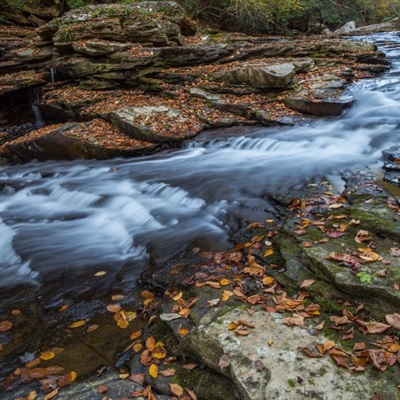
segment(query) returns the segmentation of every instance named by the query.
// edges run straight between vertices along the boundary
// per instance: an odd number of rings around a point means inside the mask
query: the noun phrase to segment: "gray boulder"
[[[356,25],[355,21],[350,21],[348,22],[340,28],[335,31],[334,34],[345,34],[354,30],[355,28],[356,30]]]
[[[240,68],[233,69],[220,74],[216,79],[233,84],[247,84],[255,87],[264,88],[286,88],[292,80],[295,74],[295,66],[291,63],[272,65],[250,65]]]

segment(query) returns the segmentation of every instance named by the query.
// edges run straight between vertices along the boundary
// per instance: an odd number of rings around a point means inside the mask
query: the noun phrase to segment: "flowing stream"
[[[200,246],[215,249],[222,248],[228,241],[230,232],[245,222],[248,216],[258,212],[264,218],[276,217],[276,212],[267,199],[276,192],[292,190],[295,197],[296,186],[306,179],[323,174],[340,186],[340,170],[374,164],[381,159],[382,150],[399,142],[400,106],[400,38],[395,32],[368,37],[377,43],[393,64],[390,71],[376,78],[362,81],[351,86],[351,91],[356,101],[355,105],[341,117],[294,127],[264,128],[216,138],[208,137],[189,143],[183,148],[136,159],[115,159],[106,161],[34,162],[22,165],[4,165],[0,167],[0,290],[22,284],[40,285],[45,281],[57,282],[59,293],[68,292],[72,297],[90,288],[90,281],[84,277],[105,269],[109,280],[124,280],[128,275],[131,282],[153,262],[160,266],[172,256],[190,246]],[[67,277],[71,278],[63,288],[60,282]]]

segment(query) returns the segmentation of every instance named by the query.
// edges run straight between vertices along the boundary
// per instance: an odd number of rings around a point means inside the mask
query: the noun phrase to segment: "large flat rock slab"
[[[317,358],[309,358],[300,352],[298,348],[311,347],[318,343],[324,343],[329,340],[322,335],[315,337],[310,335],[306,329],[289,327],[283,323],[283,316],[279,314],[269,314],[260,311],[251,316],[244,309],[234,309],[210,323],[208,314],[201,320],[199,326],[187,338],[202,357],[204,363],[231,377],[245,400],[264,400],[268,399],[281,400],[321,399],[328,400],[346,399],[353,400],[372,398],[373,393],[385,391],[385,399],[396,399],[396,388],[388,389],[384,378],[372,378],[368,373],[360,375],[352,374],[336,366],[328,356]],[[230,322],[244,320],[254,325],[254,329],[249,336],[239,336],[228,329]],[[229,360],[226,367],[220,360]]]
[[[120,130],[126,134],[136,139],[141,140],[158,143],[175,141],[179,141],[190,137],[200,132],[202,126],[198,125],[198,130],[192,131],[188,128],[189,121],[179,110],[160,105],[161,106],[128,107],[111,113],[111,119],[114,125]],[[173,135],[169,135],[167,132],[162,133],[156,129],[160,125],[170,125],[172,121],[180,131]]]
[[[50,125],[32,132],[27,135],[7,143],[0,148],[0,155],[10,159],[22,161],[37,159],[38,160],[62,160],[85,159],[104,159],[121,156],[130,156],[148,154],[157,150],[159,148],[153,143],[145,142],[136,140],[122,134],[105,121],[98,119],[84,123],[70,123],[54,125]]]

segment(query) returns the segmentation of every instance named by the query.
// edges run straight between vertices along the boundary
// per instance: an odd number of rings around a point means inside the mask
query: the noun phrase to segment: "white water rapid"
[[[400,37],[395,33],[375,35],[369,38],[375,40],[393,64],[392,69],[379,77],[355,84],[350,88],[357,103],[342,116],[303,126],[279,128],[263,128],[251,133],[204,142],[193,142],[184,148],[141,158],[100,161],[48,162],[33,162],[22,165],[4,165],[0,167],[0,286],[8,286],[23,282],[32,282],[67,272],[105,269],[116,274],[123,269],[130,269],[137,274],[143,270],[138,261],[151,257],[161,263],[187,246],[203,244],[217,248],[228,240],[228,230],[235,225],[238,218],[246,219],[246,210],[259,211],[267,216],[274,215],[274,209],[265,198],[265,194],[296,187],[301,180],[321,174],[334,176],[338,171],[351,167],[374,164],[381,159],[382,150],[400,141]]]

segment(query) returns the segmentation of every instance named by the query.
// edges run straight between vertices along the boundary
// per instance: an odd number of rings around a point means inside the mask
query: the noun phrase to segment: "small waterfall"
[[[41,92],[40,88],[36,88],[33,93],[33,97],[32,110],[35,120],[34,125],[37,129],[42,127],[45,125],[45,121],[42,113],[38,104],[40,102],[41,96]]]
[[[54,85],[55,82],[56,72],[56,70],[54,67],[50,67],[50,71],[51,81]]]

